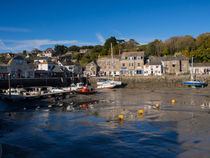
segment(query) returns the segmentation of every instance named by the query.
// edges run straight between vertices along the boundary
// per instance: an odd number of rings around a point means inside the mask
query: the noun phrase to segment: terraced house
[[[120,74],[126,76],[138,76],[143,75],[144,69],[144,52],[142,51],[140,52],[123,52],[121,56],[120,63]]]
[[[118,56],[113,56],[113,58],[110,56],[102,56],[100,57],[99,57],[97,61],[97,65],[99,66],[99,70],[98,74],[101,76],[107,76],[120,75],[120,57]]]
[[[163,73],[171,75],[176,74],[176,75],[180,74],[184,74],[189,73],[189,59],[183,56],[163,56],[165,57],[161,57],[162,67],[163,65]]]

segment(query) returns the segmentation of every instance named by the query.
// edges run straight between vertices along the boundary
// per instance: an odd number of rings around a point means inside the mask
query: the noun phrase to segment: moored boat
[[[197,81],[186,81],[185,80],[184,85],[195,87],[205,87],[207,84],[201,81],[195,80]]]
[[[80,90],[75,91],[79,94],[84,94],[88,95],[89,94],[93,94],[97,92],[92,88],[88,87],[85,87]]]

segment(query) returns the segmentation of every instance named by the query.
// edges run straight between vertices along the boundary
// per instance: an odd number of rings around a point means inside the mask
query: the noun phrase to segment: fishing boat
[[[76,93],[81,94],[86,94],[84,95],[93,94],[97,92],[93,89],[94,88],[89,87],[85,87],[80,90],[77,90]]]

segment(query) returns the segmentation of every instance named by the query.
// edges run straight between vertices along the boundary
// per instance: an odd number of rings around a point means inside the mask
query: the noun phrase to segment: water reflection
[[[3,149],[3,157],[66,157],[67,154],[71,157],[102,157],[160,157],[178,157],[193,157],[197,154],[202,152],[202,157],[207,157],[210,153],[210,136],[209,132],[210,126],[208,122],[210,118],[209,111],[210,106],[209,93],[209,89],[200,89],[196,91],[196,89],[180,88],[174,89],[162,88],[160,89],[126,89],[106,90],[94,95],[94,97],[82,96],[66,98],[48,99],[13,105],[6,103],[1,103],[0,113],[0,143]],[[143,116],[138,114],[138,110],[144,110]],[[123,115],[123,121],[118,119],[119,114]],[[176,100],[174,105],[171,101],[172,99]],[[159,108],[155,107],[157,103],[161,106]]]

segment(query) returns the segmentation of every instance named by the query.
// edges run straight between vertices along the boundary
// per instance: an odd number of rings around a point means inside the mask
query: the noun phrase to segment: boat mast
[[[193,71],[193,56],[192,58],[192,69],[191,76],[191,80],[194,80],[195,79]]]
[[[112,42],[111,45],[111,51],[112,63],[112,73],[114,78],[114,70],[113,63],[114,65],[113,60],[113,53]]]

